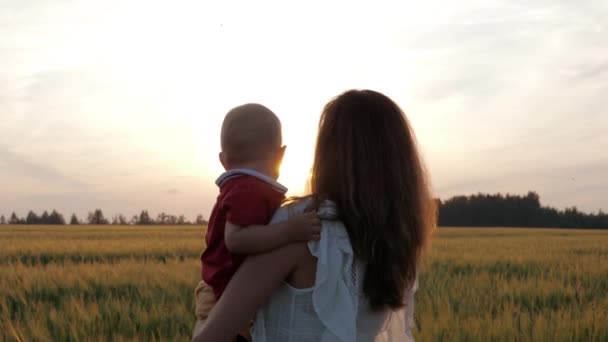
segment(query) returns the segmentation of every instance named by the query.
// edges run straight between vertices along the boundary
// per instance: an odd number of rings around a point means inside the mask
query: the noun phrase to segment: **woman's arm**
[[[315,212],[302,213],[283,221],[266,225],[253,225],[245,227],[241,227],[230,222],[226,223],[224,234],[225,238],[225,244],[229,251],[236,254],[250,254],[261,253],[296,242],[307,242],[311,240],[319,240],[321,227],[321,223]]]
[[[256,312],[268,299],[283,282],[309,255],[307,243],[295,243],[266,253],[248,257],[235,274],[229,283],[220,299],[211,312],[200,334],[193,339],[198,342],[207,341],[232,341],[240,329],[253,319]]]

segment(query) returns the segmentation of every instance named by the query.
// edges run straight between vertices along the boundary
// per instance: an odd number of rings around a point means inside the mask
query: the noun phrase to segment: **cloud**
[[[63,203],[66,208],[86,203],[86,209],[102,206],[115,210],[135,211],[143,207],[153,210],[199,210],[196,206],[213,204],[213,181],[207,176],[211,188],[199,188],[204,195],[188,202],[193,186],[174,182],[176,174],[205,174],[211,166],[192,160],[217,160],[212,146],[224,105],[258,96],[285,111],[285,125],[298,126],[303,113],[317,113],[324,98],[348,87],[379,87],[410,103],[405,103],[434,168],[433,173],[440,195],[458,192],[539,190],[549,205],[576,204],[591,208],[604,204],[603,177],[589,170],[605,171],[608,124],[604,98],[608,88],[608,2],[559,0],[467,1],[452,5],[438,1],[415,6],[399,5],[386,11],[382,4],[361,7],[337,26],[334,19],[341,6],[307,6],[308,13],[324,12],[314,29],[292,9],[259,27],[247,26],[250,16],[240,17],[226,8],[206,26],[198,11],[178,6],[156,5],[142,16],[140,4],[133,2],[116,7],[117,2],[99,2],[9,0],[0,15],[0,154],[0,184],[7,207],[18,205],[9,199],[25,194],[21,206]],[[236,52],[244,47],[269,52],[243,62]],[[158,20],[180,22],[167,30],[158,28]],[[299,129],[293,141],[303,141],[297,136],[307,130]],[[315,92],[298,91],[301,84]],[[200,127],[193,137],[191,127]],[[360,26],[361,17],[370,25]],[[565,182],[575,176],[576,184]],[[43,192],[42,185],[54,186]],[[141,19],[133,26],[133,17]]]
[[[51,191],[49,192],[36,192],[24,194],[17,194],[10,198],[4,198],[0,197],[0,207],[10,210],[14,210],[23,214],[29,210],[33,210],[38,211],[55,209],[68,216],[73,212],[80,216],[86,215],[86,213],[97,208],[103,209],[105,214],[109,207],[113,209],[116,199],[93,192],[89,191]],[[120,204],[124,205],[124,201]]]
[[[604,62],[602,63],[594,63],[596,64],[588,63],[582,64],[577,67],[573,68],[572,73],[574,74],[572,78],[573,80],[582,81],[586,81],[598,79],[604,79],[608,80],[608,62]],[[608,58],[608,52],[607,55]]]
[[[566,148],[547,145],[529,145],[521,144],[484,151],[477,159],[453,164],[445,164],[444,168],[452,167],[449,173],[437,173],[442,182],[435,187],[436,195],[444,199],[456,195],[480,192],[489,193],[499,192],[523,194],[530,190],[539,192],[543,204],[560,208],[575,206],[586,211],[595,211],[608,208],[605,195],[608,190],[606,179],[608,172],[608,157],[580,147]],[[576,157],[577,152],[582,155]]]
[[[514,94],[533,91],[535,87],[542,87],[547,92],[551,91],[555,84],[571,87],[571,74],[578,80],[604,79],[608,68],[608,42],[605,38],[608,28],[608,3],[592,2],[552,1],[518,2],[505,1],[495,3],[491,6],[475,6],[465,2],[461,10],[419,35],[407,47],[422,55],[416,62],[421,68],[422,92],[430,99],[440,100],[445,98],[466,95],[478,101],[501,94]]]
[[[26,178],[37,181],[42,184],[46,184],[54,186],[58,185],[73,188],[85,189],[87,185],[76,179],[67,176],[50,166],[32,161],[26,157],[21,156],[7,149],[6,147],[0,146],[0,175],[3,175],[5,179],[18,179]]]

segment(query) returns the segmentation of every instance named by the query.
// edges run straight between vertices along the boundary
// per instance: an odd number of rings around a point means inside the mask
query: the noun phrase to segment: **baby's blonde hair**
[[[254,103],[249,103],[231,109],[226,115],[223,122],[221,130],[221,148],[228,161],[232,163],[241,163],[254,161],[270,157],[282,146],[282,140],[281,123],[277,116],[269,109],[262,105]]]

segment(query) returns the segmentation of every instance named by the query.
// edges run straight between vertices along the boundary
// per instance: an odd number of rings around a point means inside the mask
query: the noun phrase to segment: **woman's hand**
[[[283,223],[288,231],[289,231],[290,241],[295,242],[306,242],[320,239],[321,225],[321,221],[315,211],[312,211],[294,216]]]

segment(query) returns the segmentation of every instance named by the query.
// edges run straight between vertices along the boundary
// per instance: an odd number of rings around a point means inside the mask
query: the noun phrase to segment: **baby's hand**
[[[287,227],[292,241],[302,241],[306,242],[312,240],[320,240],[321,222],[316,213],[317,212],[313,211],[302,214],[293,217],[286,222]]]

